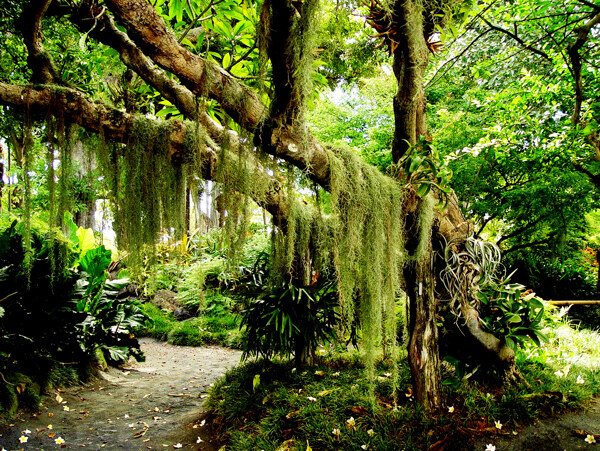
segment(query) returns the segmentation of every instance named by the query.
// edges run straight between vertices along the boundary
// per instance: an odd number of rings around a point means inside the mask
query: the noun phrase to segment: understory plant
[[[542,331],[545,314],[545,306],[542,300],[532,291],[519,284],[509,283],[510,276],[506,277],[501,261],[501,252],[495,244],[471,237],[460,242],[451,242],[447,244],[445,251],[446,266],[441,275],[445,288],[451,299],[451,309],[460,322],[465,316],[470,308],[474,307],[479,313],[479,321],[484,329],[505,342],[507,346],[513,350],[530,340],[539,346],[540,340],[547,341]]]
[[[517,346],[522,345],[529,340],[539,346],[541,341],[548,342],[547,338],[543,333],[545,314],[545,306],[542,300],[532,291],[519,284],[501,283],[487,287],[481,291],[479,298],[481,304],[480,317],[484,327],[498,337],[502,337],[510,348],[514,350]]]
[[[578,331],[564,324],[548,332],[550,340],[539,347],[528,341],[516,351],[517,362],[524,379],[519,383],[503,389],[468,379],[445,389],[442,409],[426,416],[414,400],[408,364],[405,358],[399,360],[398,379],[394,382],[390,362],[386,360],[375,362],[375,404],[371,403],[371,380],[357,353],[347,353],[320,356],[315,367],[304,371],[297,370],[289,361],[250,361],[231,370],[213,387],[207,406],[206,425],[227,449],[244,450],[262,449],[266,451],[319,449],[328,450],[351,449],[389,450],[396,449],[414,450],[433,449],[480,449],[473,446],[479,435],[490,435],[488,443],[493,443],[495,435],[500,433],[517,434],[523,426],[540,417],[585,405],[600,393],[600,334],[586,330]]]
[[[96,359],[95,349],[115,346],[115,338],[123,335],[136,309],[127,301],[114,299],[115,292],[110,293],[110,282],[106,282],[106,249],[92,249],[81,257],[77,236],[73,242],[56,229],[36,220],[30,225],[15,220],[0,230],[0,301],[3,313],[0,317],[0,374],[8,382],[0,385],[0,404],[10,415],[14,413],[18,402],[28,400],[31,407],[36,409],[40,391],[62,378],[53,377],[54,373],[72,373],[84,378],[92,373],[91,365]],[[137,342],[127,334],[128,345],[117,344],[135,352]],[[74,269],[81,263],[82,272]]]
[[[139,360],[143,360],[143,354],[140,349],[138,341],[132,334],[132,330],[143,325],[146,316],[141,309],[139,302],[127,299],[118,299],[119,291],[129,284],[129,279],[125,278],[108,281],[108,268],[111,262],[111,251],[100,245],[86,252],[79,261],[79,267],[85,276],[78,280],[74,298],[76,311],[86,316],[77,326],[79,334],[79,343],[82,351],[91,356],[98,356],[98,352],[102,352],[102,356],[111,362],[118,363],[127,361],[130,355]]]
[[[243,357],[259,356],[270,358],[275,355],[286,357],[295,356],[297,364],[307,363],[306,359],[311,360],[315,349],[322,342],[337,342],[340,320],[337,291],[334,282],[324,278],[309,286],[299,286],[286,279],[270,279],[267,259],[259,260],[240,292],[247,303],[241,313],[241,326],[244,332],[242,338]]]

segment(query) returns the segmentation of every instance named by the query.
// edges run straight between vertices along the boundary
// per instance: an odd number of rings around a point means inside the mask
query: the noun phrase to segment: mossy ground
[[[240,348],[239,319],[232,313],[215,316],[208,315],[177,322],[171,313],[168,313],[148,302],[143,305],[143,309],[150,319],[146,323],[145,327],[137,332],[138,335],[150,337],[173,344],[183,346],[221,345],[233,348]]]
[[[49,363],[45,371],[28,374],[24,374],[13,369],[3,369],[2,378],[0,385],[0,416],[10,420],[21,408],[32,412],[37,411],[40,405],[42,395],[56,389],[67,387],[83,383],[95,377],[97,373],[90,361],[89,362],[76,365],[66,365],[59,363]]]

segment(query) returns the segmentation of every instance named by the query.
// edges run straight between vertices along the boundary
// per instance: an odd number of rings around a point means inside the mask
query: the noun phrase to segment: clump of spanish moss
[[[281,2],[266,0],[263,5],[261,13],[257,39],[260,52],[259,64],[261,73],[266,72],[267,58],[271,61],[273,88],[270,117],[274,118],[281,124],[288,123],[303,124],[302,120],[306,99],[310,93],[314,92],[312,88],[312,80],[314,53],[319,22],[318,14],[320,5],[319,0],[308,0],[301,2]]]
[[[198,182],[197,176],[200,159],[199,155],[203,132],[198,125],[187,124],[183,153],[174,159],[171,144],[171,135],[173,131],[173,122],[147,119],[141,115],[135,119],[127,145],[99,146],[99,162],[111,190],[114,216],[114,224],[119,246],[129,252],[129,263],[133,266],[138,266],[144,257],[148,257],[154,254],[154,245],[161,234],[180,238],[186,231],[186,193],[189,186]]]
[[[401,290],[401,272],[405,257],[404,244],[404,190],[401,184],[361,161],[357,155],[347,149],[330,150],[332,171],[331,184],[331,202],[335,220],[333,249],[335,265],[338,276],[338,288],[345,318],[349,323],[358,319],[362,329],[367,367],[372,374],[377,349],[382,343],[390,340],[395,343],[396,330],[395,311],[396,302]]]
[[[417,224],[418,230],[418,242],[417,247],[413,254],[409,257],[416,262],[427,257],[430,248],[432,235],[432,228],[434,220],[434,215],[435,201],[433,195],[430,193],[420,200],[417,207],[416,216],[418,220]]]

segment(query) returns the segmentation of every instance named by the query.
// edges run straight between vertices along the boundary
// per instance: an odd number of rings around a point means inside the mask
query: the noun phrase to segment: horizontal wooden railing
[[[600,300],[550,300],[547,302],[553,305],[598,305],[600,304]]]

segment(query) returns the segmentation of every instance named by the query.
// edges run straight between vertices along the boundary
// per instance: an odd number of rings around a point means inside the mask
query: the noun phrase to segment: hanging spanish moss
[[[364,351],[368,373],[373,376],[376,351],[383,343],[390,342],[395,344],[396,328],[395,304],[400,292],[401,270],[404,260],[404,191],[402,186],[394,180],[380,173],[377,168],[367,165],[355,154],[347,149],[330,150],[332,170],[331,202],[336,222],[334,237],[335,264],[338,277],[338,288],[345,318],[348,323],[359,321],[363,334]]]
[[[424,258],[428,257],[431,243],[432,233],[432,228],[434,220],[434,214],[435,202],[432,192],[419,201],[416,213],[418,232],[418,242],[417,247],[413,255],[410,256],[411,260],[418,261]]]
[[[139,116],[135,119],[126,145],[104,143],[98,147],[98,162],[110,191],[114,215],[114,226],[119,247],[128,251],[128,262],[131,267],[138,267],[145,258],[153,258],[157,240],[161,236],[179,239],[186,231],[186,203],[187,187],[196,186],[200,181],[201,161],[200,155],[201,147],[206,139],[205,132],[198,123],[186,123],[186,133],[182,149],[175,155],[171,147],[171,137],[174,130],[174,123],[167,121],[158,121]]]
[[[22,156],[23,156],[22,165],[23,189],[23,203],[24,205],[23,214],[24,234],[23,232],[24,257],[23,264],[29,286],[32,266],[33,262],[32,237],[31,225],[32,221],[32,191],[30,174],[32,157],[34,142],[34,138],[31,119],[27,113],[25,118],[24,125]]]
[[[272,237],[273,273],[275,277],[286,277],[300,285],[308,285],[312,282],[311,277],[316,274],[326,275],[332,263],[330,249],[332,238],[331,222],[314,206],[295,197],[293,189],[288,188],[289,212],[285,226],[274,228]]]
[[[224,130],[221,142],[219,164],[216,178],[221,181],[220,188],[220,193],[217,198],[217,207],[220,217],[220,221],[223,231],[224,246],[227,250],[228,264],[231,268],[235,267],[240,257],[248,231],[251,209],[248,195],[252,190],[252,173],[244,156],[242,146],[237,142],[232,142],[233,135]]]
[[[73,149],[76,138],[76,129],[74,125],[65,124],[60,120],[57,125],[56,137],[58,145],[60,164],[58,174],[58,187],[55,199],[56,205],[51,208],[56,212],[55,224],[64,229],[64,216],[65,212],[72,213],[72,208],[74,203],[73,190],[73,180],[74,176],[73,163]]]
[[[56,173],[54,164],[56,135],[56,123],[51,117],[46,120],[46,139],[47,143],[46,154],[46,182],[48,193],[48,203],[47,207],[48,217],[48,226],[52,236],[55,234],[51,233],[58,227],[56,221],[58,215],[56,201]],[[59,265],[56,258],[55,250],[57,247],[55,241],[51,239],[49,243],[50,273],[51,281],[50,286],[53,287],[53,283],[59,270]]]

